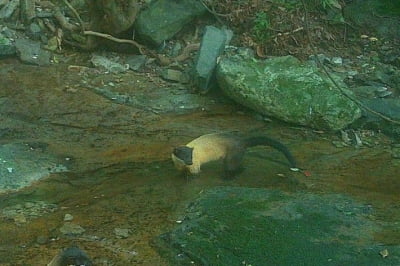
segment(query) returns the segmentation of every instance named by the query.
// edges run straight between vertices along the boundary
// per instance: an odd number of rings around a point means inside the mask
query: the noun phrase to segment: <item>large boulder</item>
[[[93,1],[88,1],[91,18],[91,30],[103,32],[113,35],[117,35],[127,30],[132,26],[136,19],[136,16],[139,10],[139,5],[137,0],[107,1],[109,0],[91,0]]]
[[[265,115],[277,118],[284,121],[314,128],[334,131],[342,129],[360,117],[362,112],[357,105],[336,88],[328,78],[321,74],[316,67],[303,63],[291,56],[278,57],[266,60],[257,60],[249,57],[229,56],[220,60],[216,73],[218,84],[225,94],[239,103]],[[337,79],[342,88],[345,85]],[[351,93],[345,89],[346,93]]]
[[[147,9],[141,11],[135,24],[136,31],[141,39],[148,42],[152,45],[158,46],[164,41],[170,39],[184,27],[194,19],[207,11],[201,1],[193,0],[169,1],[171,0],[157,0],[151,2]]]
[[[49,51],[42,49],[41,44],[39,41],[33,41],[29,39],[21,38],[17,39],[16,38],[15,44],[17,53],[21,61],[25,63],[30,64],[42,66],[45,66],[50,64],[51,55],[53,55]]]

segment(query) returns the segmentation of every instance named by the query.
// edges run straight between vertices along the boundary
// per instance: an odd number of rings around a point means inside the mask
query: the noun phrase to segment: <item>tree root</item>
[[[147,55],[156,59],[157,59],[161,66],[165,66],[170,64],[174,62],[180,62],[185,60],[190,57],[190,53],[199,49],[200,45],[199,43],[187,45],[183,50],[181,54],[173,58],[171,58],[158,54],[153,51],[148,49],[144,46],[133,40],[124,39],[120,39],[112,36],[113,35],[92,31],[84,31],[83,34],[88,35],[95,36],[103,38],[119,43],[126,43],[131,44],[139,49],[140,54]]]
[[[62,28],[72,31],[77,31],[81,28],[80,27],[69,22],[68,21],[64,15],[62,13],[59,7],[53,4],[52,2],[48,1],[41,1],[40,4],[41,7],[45,8],[49,8],[52,12],[57,21],[59,22]]]

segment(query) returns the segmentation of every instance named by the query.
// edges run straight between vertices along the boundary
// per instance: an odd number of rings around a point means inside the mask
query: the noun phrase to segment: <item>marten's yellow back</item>
[[[225,133],[215,133],[203,135],[193,140],[184,146],[193,148],[192,160],[193,164],[191,165],[187,165],[173,154],[172,155],[172,159],[176,168],[179,170],[183,170],[187,169],[191,174],[198,174],[201,169],[201,165],[208,162],[224,159],[229,151],[233,150],[238,144],[239,146],[239,142],[236,138]]]
[[[230,137],[225,134],[221,133],[216,133],[210,134],[203,135],[195,139],[187,144],[186,146],[193,148],[193,164],[199,164],[199,166],[202,164],[213,161],[225,158],[228,150],[234,145],[236,141],[234,138]]]

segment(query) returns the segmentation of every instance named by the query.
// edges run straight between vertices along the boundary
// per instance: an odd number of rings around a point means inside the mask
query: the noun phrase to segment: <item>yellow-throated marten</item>
[[[289,161],[291,169],[295,171],[297,170],[296,161],[286,146],[278,141],[265,136],[255,137],[243,138],[226,133],[216,133],[203,135],[193,140],[184,146],[175,147],[171,155],[174,164],[177,169],[181,171],[185,171],[191,174],[197,174],[200,172],[202,164],[220,159],[224,160],[225,173],[228,177],[234,175],[240,168],[241,161],[246,150],[249,147],[261,145],[268,145],[282,152]]]

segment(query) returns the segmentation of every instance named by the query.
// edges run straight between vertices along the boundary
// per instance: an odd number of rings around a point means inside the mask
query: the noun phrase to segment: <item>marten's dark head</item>
[[[192,165],[193,163],[193,148],[192,148],[185,146],[180,146],[175,148],[174,147],[173,153],[176,157],[183,161],[186,165]]]
[[[59,264],[56,265],[79,265],[92,266],[92,263],[90,259],[85,252],[80,249],[77,247],[71,247],[64,250],[59,254],[60,256]]]

